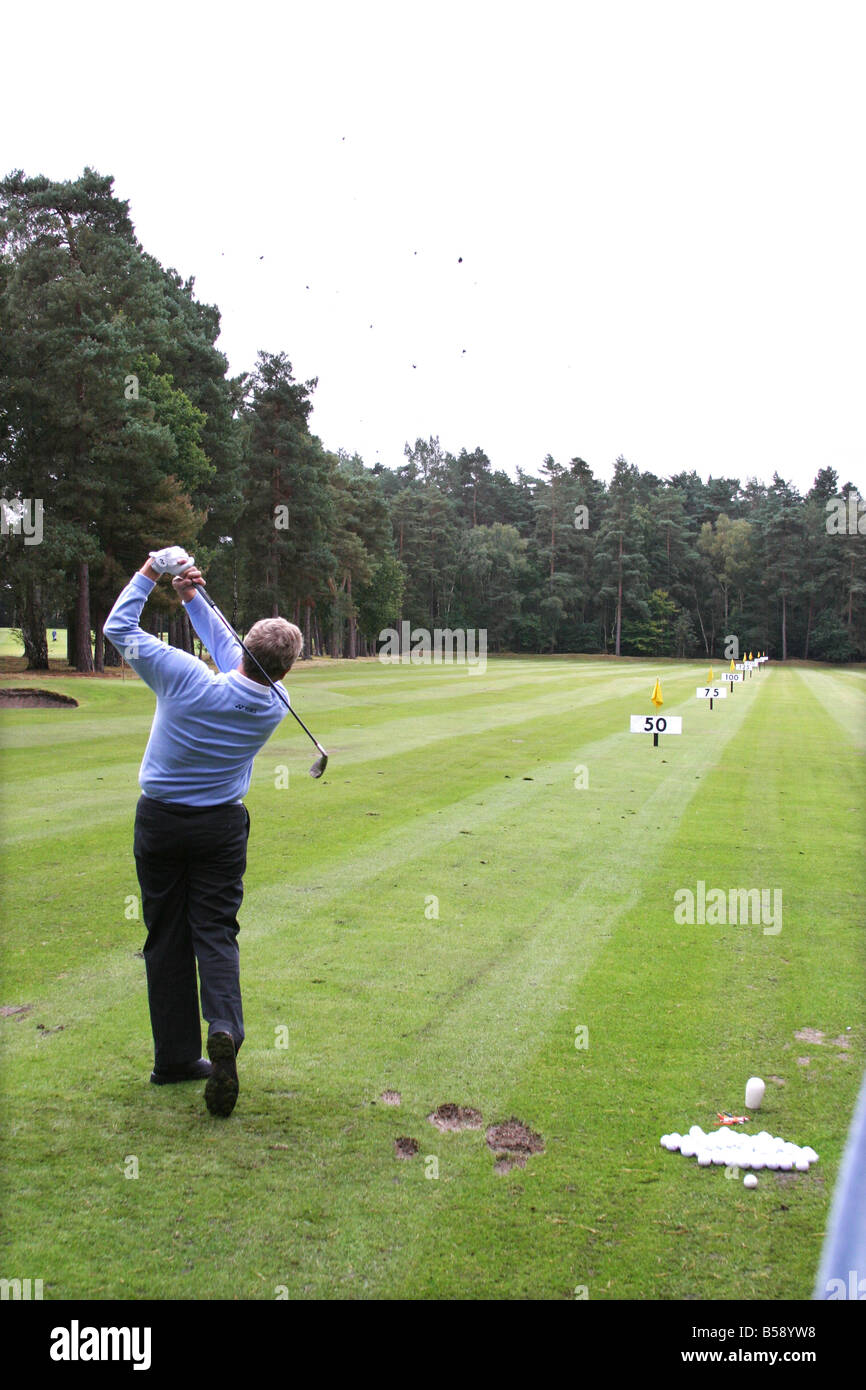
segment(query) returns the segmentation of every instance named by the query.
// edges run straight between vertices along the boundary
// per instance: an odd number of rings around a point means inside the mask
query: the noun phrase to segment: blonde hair
[[[303,637],[299,627],[281,618],[271,618],[257,621],[246,636],[245,644],[269,677],[274,681],[289,670],[303,650]],[[256,666],[243,654],[243,663],[246,674],[254,680],[261,674]]]

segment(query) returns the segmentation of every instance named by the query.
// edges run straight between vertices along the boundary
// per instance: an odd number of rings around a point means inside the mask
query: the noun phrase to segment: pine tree
[[[645,619],[648,615],[645,592],[646,559],[641,550],[642,524],[638,509],[638,470],[620,455],[615,462],[613,478],[608,488],[595,556],[600,598],[613,604],[614,655],[621,655],[623,612],[629,605],[637,616]]]

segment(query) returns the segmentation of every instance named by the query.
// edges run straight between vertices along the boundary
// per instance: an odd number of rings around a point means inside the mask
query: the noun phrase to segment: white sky
[[[288,354],[297,379],[319,378],[311,427],[329,449],[357,450],[368,464],[401,465],[404,442],[434,435],[452,452],[481,446],[495,467],[536,473],[548,451],[562,463],[579,454],[605,479],[617,455],[664,477],[681,469],[770,480],[775,469],[805,491],[822,465],[866,485],[866,254],[864,171],[866,6],[861,0],[537,0],[519,5],[508,0],[309,0],[305,3],[83,3],[4,10],[4,70],[0,170],[74,179],[86,165],[113,176],[146,250],[196,283],[196,294],[222,311],[221,347],[233,372],[252,369],[258,349]]]

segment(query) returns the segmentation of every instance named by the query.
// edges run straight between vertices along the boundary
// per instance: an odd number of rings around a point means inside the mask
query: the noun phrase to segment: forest
[[[702,479],[698,440],[693,470],[660,478],[619,455],[605,483],[580,455],[558,461],[544,450],[544,421],[538,420],[539,453],[513,476],[495,467],[479,442],[467,441],[453,452],[434,437],[406,442],[403,464],[393,469],[326,446],[309,428],[317,380],[296,381],[287,351],[260,351],[253,371],[232,377],[219,349],[220,310],[197,301],[193,281],[162,265],[138,243],[127,203],[115,197],[112,180],[88,168],[76,181],[60,182],[15,171],[0,183],[0,623],[20,631],[29,670],[48,670],[47,627],[66,629],[68,662],[78,672],[102,671],[120,659],[102,637],[102,625],[119,591],[150,550],[171,543],[186,546],[207,575],[209,591],[241,632],[261,617],[281,614],[302,627],[306,654],[350,658],[376,654],[383,630],[408,621],[416,627],[484,630],[490,653],[603,653],[620,656],[720,657],[729,639],[780,660],[858,661],[866,656],[866,510],[856,486],[817,458],[813,485],[804,495],[784,478],[784,459],[767,460],[768,482],[741,476],[733,457],[729,476]],[[159,586],[144,616],[175,645],[193,651],[193,635],[181,605]],[[40,539],[23,523],[39,504]]]

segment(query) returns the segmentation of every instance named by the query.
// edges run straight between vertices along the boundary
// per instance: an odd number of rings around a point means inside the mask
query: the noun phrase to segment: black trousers
[[[134,851],[148,936],[143,947],[156,1067],[163,1068],[185,1064],[201,1057],[201,1034],[196,975],[198,965],[202,1012],[210,1031],[230,1032],[239,1048],[244,1037],[240,984],[237,913],[241,905],[250,819],[244,804],[236,803],[204,808],[165,802],[141,796],[136,809]]]

